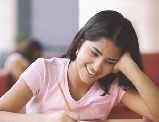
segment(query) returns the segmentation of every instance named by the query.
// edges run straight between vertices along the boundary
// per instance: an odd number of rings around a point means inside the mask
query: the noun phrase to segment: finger
[[[68,117],[63,121],[66,122],[77,122],[77,120],[75,120],[69,117]]]
[[[77,120],[75,121],[79,120],[79,115],[76,113],[68,111],[68,116],[74,120]]]

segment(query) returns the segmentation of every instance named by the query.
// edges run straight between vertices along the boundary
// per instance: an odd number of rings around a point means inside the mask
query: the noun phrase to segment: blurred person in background
[[[32,63],[38,58],[42,56],[42,52],[43,50],[42,45],[37,41],[39,40],[29,38],[29,39],[24,40],[17,49],[8,56],[5,62],[4,67],[10,74],[11,78],[11,85],[10,83],[11,87],[12,87],[15,82],[19,79],[19,77],[28,66]]]

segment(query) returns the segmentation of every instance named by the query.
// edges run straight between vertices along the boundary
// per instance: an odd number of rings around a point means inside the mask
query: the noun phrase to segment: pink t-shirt
[[[91,88],[80,100],[76,101],[71,97],[68,86],[67,74],[68,66],[70,61],[69,59],[59,58],[54,58],[56,57],[49,59],[40,58],[38,59],[27,68],[21,76],[26,82],[32,91],[33,95],[32,99],[27,103],[27,105],[26,110],[27,114],[46,113],[51,113],[62,110],[67,110],[65,103],[55,80],[56,76],[60,82],[62,88],[70,106],[72,111],[78,113],[80,117],[80,120],[88,120],[99,119],[103,120],[106,119],[110,111],[116,104],[120,102],[121,97],[123,96],[125,92],[122,88],[118,86],[118,81],[117,77],[113,83],[112,82],[111,88],[109,92],[111,95],[108,94],[104,96],[100,96],[104,92],[97,81],[94,84]]]

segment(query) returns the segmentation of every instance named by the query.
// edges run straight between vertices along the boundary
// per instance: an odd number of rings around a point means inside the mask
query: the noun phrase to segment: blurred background
[[[58,57],[64,52],[65,52],[68,46],[73,39],[75,35],[78,31],[86,22],[86,21],[96,13],[103,10],[114,10],[118,11],[131,21],[137,33],[139,39],[140,47],[141,51],[146,74],[159,88],[159,0],[70,0],[66,1],[62,0],[0,0],[0,97],[9,89],[10,79],[10,74],[3,70],[4,63],[9,54],[15,50],[26,38],[33,38],[38,40],[42,45],[44,49],[42,53],[43,57],[50,58],[54,56]],[[119,103],[111,112],[107,118],[143,118],[130,110],[126,107]]]
[[[140,46],[142,53],[150,53],[159,52],[159,0],[112,0],[114,1],[106,0],[71,0],[67,1],[59,0],[14,0],[1,0],[0,3],[0,67],[3,67],[4,61],[8,54],[16,48],[21,42],[24,38],[29,37],[38,39],[42,44],[44,48],[44,52],[43,53],[45,57],[50,57],[57,52],[61,52],[65,51],[70,43],[77,32],[85,23],[88,19],[96,13],[102,10],[106,10],[108,9],[112,10],[116,10],[122,13],[126,18],[130,19],[136,30],[139,38]]]

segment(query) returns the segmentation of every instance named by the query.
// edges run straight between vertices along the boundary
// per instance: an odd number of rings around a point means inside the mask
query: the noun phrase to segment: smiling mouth
[[[96,73],[92,72],[88,67],[86,67],[88,72],[90,75],[94,75],[95,77]]]

